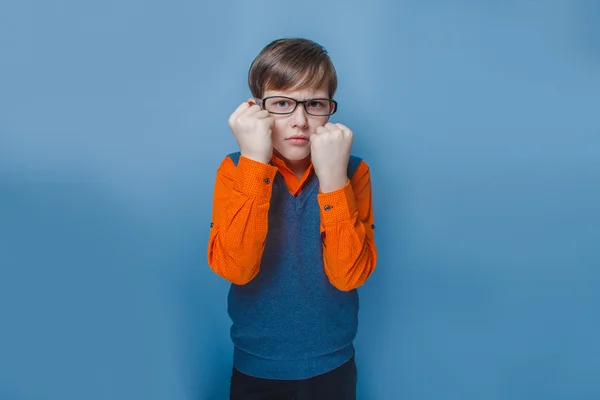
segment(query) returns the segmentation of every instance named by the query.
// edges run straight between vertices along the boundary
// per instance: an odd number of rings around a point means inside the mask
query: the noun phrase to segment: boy
[[[229,125],[241,150],[224,158],[217,172],[207,261],[214,272],[232,283],[228,297],[228,312],[232,322],[231,333],[234,349],[230,399],[251,399],[344,400],[355,399],[357,376],[353,343],[357,331],[358,297],[356,288],[364,284],[375,268],[377,255],[375,244],[369,167],[361,158],[350,156],[353,134],[346,126],[328,121],[338,108],[333,96],[337,88],[336,71],[325,49],[313,41],[297,38],[274,40],[262,50],[251,65],[248,80],[253,97],[240,105],[230,116]]]

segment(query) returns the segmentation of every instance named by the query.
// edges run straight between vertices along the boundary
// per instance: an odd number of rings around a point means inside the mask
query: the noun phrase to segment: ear
[[[255,105],[256,105],[256,100],[253,98],[249,98],[247,101],[250,106]]]

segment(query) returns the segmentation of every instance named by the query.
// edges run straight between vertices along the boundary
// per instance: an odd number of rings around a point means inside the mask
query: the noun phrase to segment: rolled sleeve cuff
[[[335,191],[327,193],[320,193],[317,197],[320,208],[321,220],[324,225],[328,225],[352,219],[357,213],[357,207],[356,202],[350,181],[348,180],[345,186]]]
[[[234,190],[249,196],[268,197],[271,195],[273,183],[278,169],[274,166],[269,164],[264,164],[241,156],[238,163],[234,183]]]

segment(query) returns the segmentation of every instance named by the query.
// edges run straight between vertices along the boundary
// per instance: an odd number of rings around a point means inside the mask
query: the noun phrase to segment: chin
[[[286,160],[291,161],[300,161],[304,160],[309,157],[310,157],[310,151],[305,151],[307,150],[300,151],[293,149],[285,149],[281,150],[275,149],[276,155]]]

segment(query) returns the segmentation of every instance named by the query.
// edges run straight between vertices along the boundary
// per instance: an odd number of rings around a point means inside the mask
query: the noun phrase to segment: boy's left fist
[[[311,156],[314,169],[319,181],[321,191],[325,193],[337,190],[343,187],[346,183],[348,179],[347,174],[347,170],[353,139],[353,132],[345,126],[339,123],[328,123],[324,126],[318,127],[315,133],[310,136]]]

